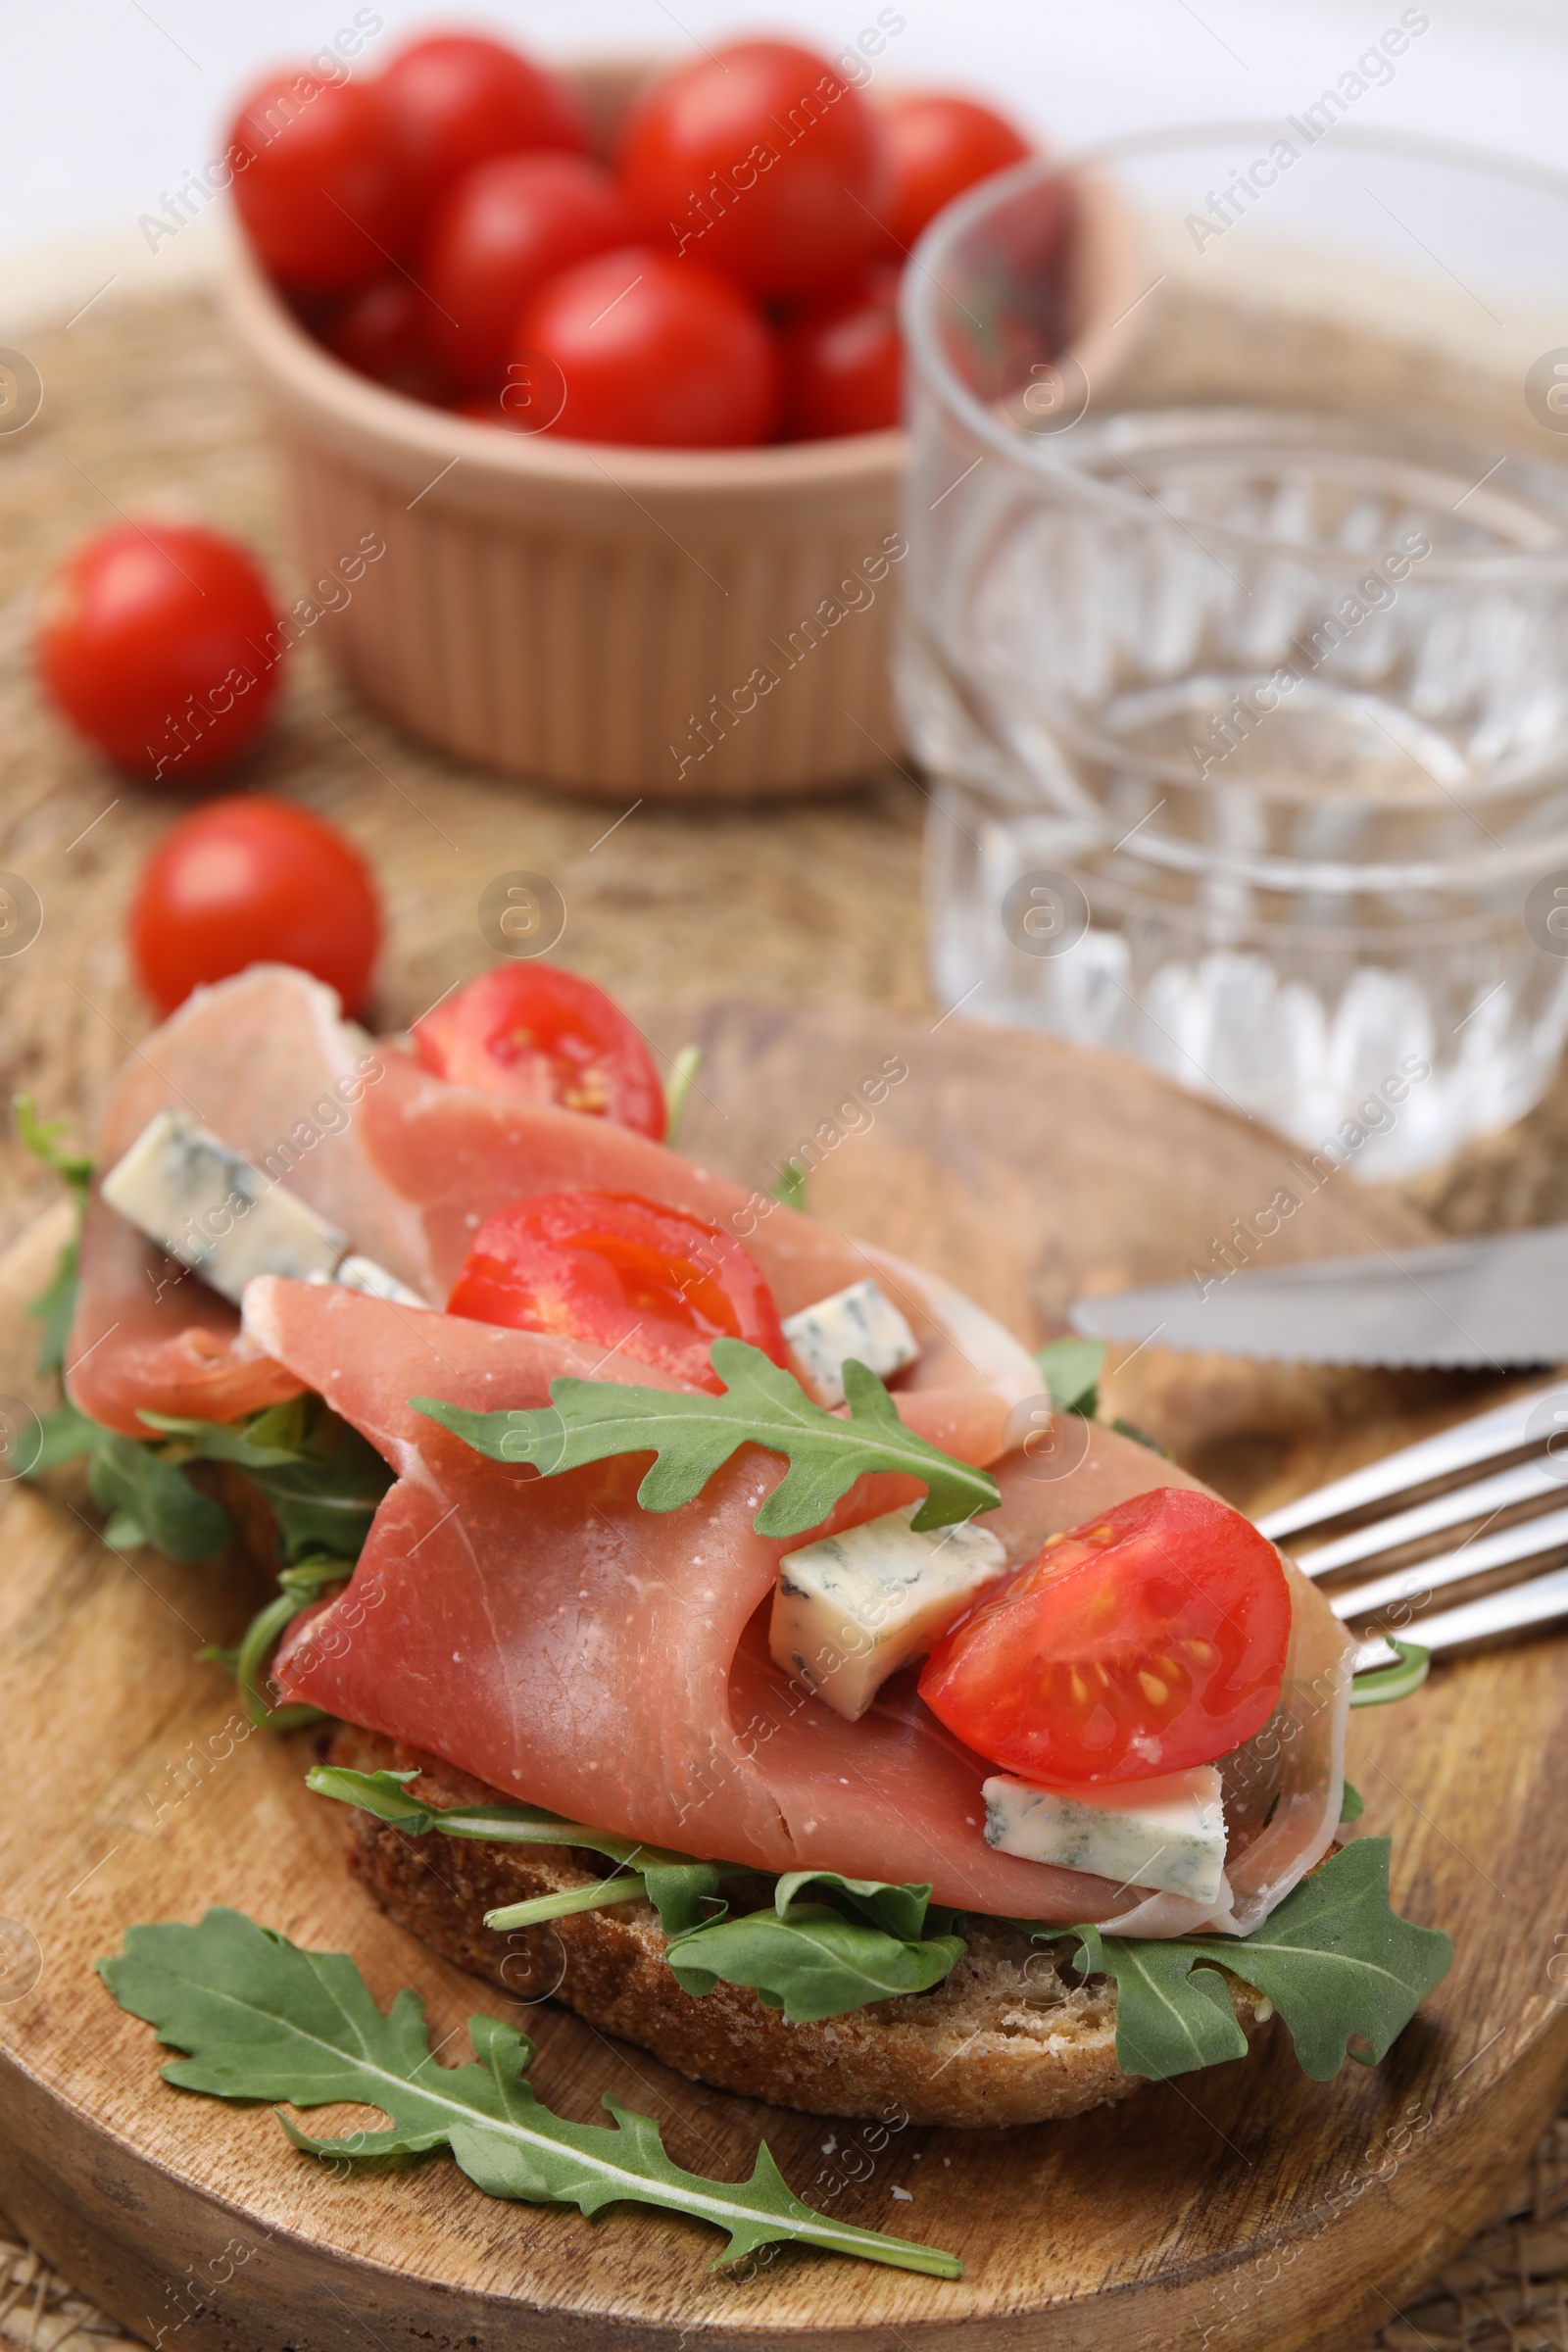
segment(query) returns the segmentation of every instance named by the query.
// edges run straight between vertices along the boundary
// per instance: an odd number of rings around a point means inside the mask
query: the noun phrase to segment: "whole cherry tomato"
[[[337,829],[289,801],[256,794],[216,799],[178,820],[163,838],[142,871],[127,920],[132,960],[140,986],[162,1016],[172,1012],[197,985],[214,983],[264,960],[293,964],[332,986],[350,1012],[360,1010],[368,989],[380,937],[380,912],[372,879],[359,852]]]
[[[540,1105],[552,1105],[607,1119],[660,1141],[665,1130],[665,1100],[655,1066],[639,1031],[601,988],[576,974],[535,959],[497,966],[444,998],[412,1031],[421,1065],[447,1080]]]
[[[438,209],[421,251],[416,274],[430,298],[425,314],[430,346],[458,385],[478,387],[504,365],[523,307],[534,293],[564,269],[610,248],[628,246],[637,236],[637,221],[625,194],[609,172],[585,157],[547,151],[500,156],[475,167],[453,186]]]
[[[980,103],[956,95],[912,93],[889,100],[883,110],[884,140],[890,182],[882,215],[892,241],[901,254],[908,250],[934,216],[966,188],[1026,157],[1032,151],[1027,141],[1004,118]]]
[[[344,297],[325,324],[321,340],[346,366],[410,397],[437,402],[452,393],[452,380],[430,354],[426,327],[436,316],[430,297],[402,270],[390,270]]]
[[[416,204],[422,210],[471,167],[503,153],[538,148],[584,152],[588,144],[586,124],[571,92],[557,78],[506,44],[475,34],[446,33],[416,41],[391,58],[378,85],[398,121],[408,154]]]
[[[115,526],[74,550],[48,580],[41,599],[35,653],[40,676],[53,701],[77,729],[117,763],[144,779],[176,790],[196,782],[243,753],[268,724],[281,681],[281,653],[268,644],[277,611],[266,580],[249,552],[231,540],[201,527],[151,520]]]
[[[739,447],[770,439],[778,420],[782,377],[776,340],[752,301],[730,281],[704,266],[641,247],[617,249],[585,262],[552,279],[527,306],[516,327],[516,363],[556,370],[564,397],[550,430],[577,439],[650,447]]]
[[[448,1301],[449,1314],[577,1339],[601,1348],[614,1348],[693,1387],[716,1394],[723,1387],[709,1358],[713,1340],[727,1336],[750,1342],[782,1365],[786,1357],[779,1317],[767,1283],[739,1241],[719,1230],[637,1196],[577,1192],[528,1198],[500,1211],[482,1223]]]
[[[788,42],[749,41],[733,44],[662,77],[630,111],[619,144],[618,167],[629,193],[645,217],[645,233],[679,255],[725,271],[764,295],[800,298],[827,288],[878,248],[883,148],[878,123],[860,95],[822,57]]]
[[[1030,1782],[1050,1787],[1148,1779],[1214,1761],[1259,1731],[1279,1700],[1292,1623],[1291,1592],[1277,1551],[1241,1513],[1198,1491],[1164,1488],[1138,1494],[1087,1527],[1050,1539],[1040,1556],[938,1642],[920,1677],[919,1693],[948,1728],[972,1748]]]
[[[343,289],[375,273],[402,245],[414,218],[409,169],[399,125],[377,83],[348,80],[334,83],[307,70],[274,74],[255,87],[242,105],[228,133],[235,205],[253,246],[267,270],[292,287],[314,292]]]
[[[785,434],[791,439],[809,439],[881,430],[898,425],[902,416],[903,349],[898,317],[899,269],[888,262],[867,265],[853,284],[835,297],[802,312],[781,336],[785,382]]]

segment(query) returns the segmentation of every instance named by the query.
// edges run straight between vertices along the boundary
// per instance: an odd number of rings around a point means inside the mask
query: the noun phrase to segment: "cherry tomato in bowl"
[[[777,341],[748,295],[715,270],[646,246],[608,251],[557,275],[528,303],[516,327],[515,364],[549,373],[564,395],[546,430],[580,440],[641,447],[705,448],[753,446],[771,438],[779,416],[782,382]]]
[[[510,46],[482,35],[449,31],[410,43],[390,60],[378,81],[382,99],[398,126],[417,206],[427,206],[467,171],[497,155],[539,148],[583,153],[588,145],[586,123],[570,91],[557,78]]]
[[[1039,1556],[937,1642],[920,1677],[919,1693],[946,1726],[977,1752],[1032,1784],[1053,1787],[1152,1778],[1213,1761],[1248,1740],[1267,1721],[1280,1697],[1292,1617],[1290,1587],[1277,1551],[1240,1513],[1202,1493],[1166,1487],[1136,1495],[1086,1527],[1051,1539]]]
[[[500,156],[477,166],[451,188],[435,215],[420,252],[416,275],[427,295],[426,319],[428,342],[458,387],[477,390],[506,360],[518,319],[528,300],[561,271],[600,252],[635,243],[639,224],[624,192],[607,171],[584,156],[546,151]]]
[[[616,167],[653,238],[674,238],[677,256],[721,270],[765,296],[802,297],[829,287],[878,248],[883,148],[878,124],[864,100],[824,58],[789,42],[756,40],[731,44],[662,77],[633,105],[621,132]]]
[[[400,124],[375,81],[331,82],[307,70],[274,74],[254,87],[239,109],[228,133],[235,205],[251,242],[266,267],[286,285],[313,293],[342,290],[377,272],[402,246],[416,214]]]
[[[883,430],[898,426],[902,417],[904,366],[898,311],[899,269],[890,263],[869,264],[854,282],[834,298],[808,309],[787,327],[781,339],[785,381],[785,433],[791,439],[812,439]]]
[[[495,966],[443,1000],[412,1029],[421,1066],[448,1080],[542,1106],[551,1105],[604,1118],[660,1141],[666,1131],[665,1098],[642,1034],[604,991],[578,975],[536,959]]]
[[[739,1241],[719,1230],[637,1196],[580,1192],[534,1197],[502,1209],[481,1225],[448,1301],[447,1312],[509,1327],[557,1334],[628,1354],[690,1386],[717,1394],[723,1386],[709,1360],[713,1340],[727,1336],[750,1342],[782,1365],[786,1357],[778,1312],[765,1280]]]
[[[887,101],[881,111],[888,182],[882,215],[891,242],[901,256],[911,248],[929,221],[962,191],[1028,156],[1033,151],[1020,132],[996,111],[962,96],[932,92],[905,94]]]
[[[55,704],[79,732],[127,771],[172,790],[195,784],[247,750],[269,723],[281,681],[281,651],[269,645],[277,611],[259,565],[238,543],[202,527],[151,520],[112,527],[73,551],[46,583],[40,602],[35,653],[40,678]]]
[[[380,911],[374,885],[362,856],[337,829],[292,802],[258,794],[216,799],[178,820],[159,843],[141,873],[127,921],[132,961],[140,986],[161,1015],[168,1016],[197,985],[214,983],[263,961],[293,964],[334,987],[349,1012],[360,1010],[368,987],[380,936]]]
[[[321,340],[347,367],[410,397],[436,402],[449,398],[455,383],[430,353],[428,328],[434,314],[430,296],[402,270],[388,270],[343,298],[322,325]]]

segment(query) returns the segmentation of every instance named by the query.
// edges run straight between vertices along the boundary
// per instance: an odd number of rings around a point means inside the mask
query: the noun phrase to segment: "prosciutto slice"
[[[431,1283],[428,1255],[418,1212],[388,1186],[366,1154],[361,1107],[385,1077],[385,1059],[367,1034],[341,1019],[336,993],[292,968],[257,966],[231,981],[199,991],[132,1054],[117,1080],[100,1133],[97,1159],[102,1172],[113,1166],[159,1109],[180,1106],[351,1236],[355,1246],[421,1292]],[[300,1381],[242,1338],[237,1312],[192,1273],[180,1268],[102,1200],[95,1181],[83,1224],[76,1311],[66,1352],[67,1388],[80,1410],[112,1428],[145,1438],[139,1407],[226,1421],[299,1394]]]
[[[181,1106],[342,1228],[355,1249],[378,1261],[433,1303],[443,1300],[481,1221],[499,1207],[531,1195],[576,1189],[636,1193],[732,1233],[755,1256],[786,1315],[873,1273],[900,1304],[922,1348],[903,1386],[921,1395],[918,1427],[936,1443],[984,1462],[1002,1451],[1008,1409],[1040,1392],[1039,1368],[1000,1325],[948,1286],[624,1129],[569,1111],[514,1103],[428,1075],[397,1042],[374,1042],[341,1016],[334,992],[288,967],[261,967],[198,993],[134,1054],[118,1080],[100,1135],[99,1165],[109,1168],[161,1107]],[[299,1393],[301,1381],[241,1330],[238,1313],[104,1205],[94,1188],[84,1226],[76,1317],[67,1352],[68,1388],[80,1409],[114,1429],[145,1436],[139,1408],[230,1420]]]
[[[398,1471],[349,1586],[337,1599],[296,1621],[278,1656],[285,1694],[439,1756],[495,1788],[603,1829],[773,1872],[815,1865],[892,1881],[930,1879],[938,1903],[1060,1923],[1138,1921],[1139,1934],[1175,1935],[1200,1924],[1194,1907],[996,1852],[982,1838],[984,1763],[939,1726],[901,1676],[858,1723],[849,1724],[793,1686],[767,1657],[764,1623],[781,1552],[804,1539],[764,1540],[751,1522],[784,1467],[775,1457],[745,1447],[690,1505],[655,1516],[635,1504],[643,1460],[606,1462],[550,1479],[481,1457],[409,1405],[420,1394],[484,1410],[541,1404],[561,1372],[650,1382],[648,1369],[543,1337],[398,1310],[350,1293],[263,1278],[246,1292],[249,1342],[361,1429]],[[1279,1719],[1295,1725],[1239,1777],[1235,1871],[1214,1925],[1264,1912],[1328,1846],[1339,1815],[1347,1676],[1317,1704],[1288,1694]],[[1135,1444],[1096,1427],[1085,1459],[1056,1478],[1014,1452],[997,1466],[1004,1502],[992,1521],[1013,1565],[1033,1555],[1048,1534],[1078,1524],[1152,1484],[1197,1484]],[[1343,1659],[1346,1641],[1320,1593],[1298,1579],[1291,1675]],[[893,1507],[918,1491],[907,1479],[862,1479],[829,1524],[844,1525]],[[918,1392],[899,1401],[912,1422],[931,1401]]]

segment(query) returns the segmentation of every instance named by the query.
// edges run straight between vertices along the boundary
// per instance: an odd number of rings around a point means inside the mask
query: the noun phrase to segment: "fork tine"
[[[1551,1401],[1568,1416],[1568,1384],[1560,1384],[1517,1398],[1411,1446],[1297,1499],[1257,1521],[1259,1531],[1273,1542],[1515,1449],[1527,1442],[1528,1424]]]
[[[1368,1525],[1296,1557],[1297,1565],[1312,1579],[1393,1550],[1398,1545],[1443,1532],[1473,1519],[1482,1520],[1517,1503],[1541,1498],[1566,1483],[1555,1462],[1542,1455],[1470,1485],[1460,1486],[1429,1501]]]
[[[1501,1567],[1540,1557],[1568,1544],[1568,1506],[1478,1539],[1451,1551],[1394,1572],[1329,1598],[1335,1614],[1343,1619],[1370,1614],[1388,1603],[1444,1588]]]
[[[1543,1576],[1499,1591],[1444,1612],[1424,1622],[1418,1618],[1398,1633],[1436,1653],[1493,1636],[1519,1631],[1568,1616],[1568,1568],[1567,1564]],[[1381,1636],[1363,1642],[1356,1657],[1355,1673],[1394,1663],[1396,1653]]]

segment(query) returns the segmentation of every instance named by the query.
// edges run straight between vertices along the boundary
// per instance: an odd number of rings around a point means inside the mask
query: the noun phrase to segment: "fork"
[[[1510,1400],[1337,1480],[1263,1516],[1256,1523],[1262,1535],[1288,1547],[1304,1575],[1337,1580],[1352,1568],[1364,1570],[1477,1522],[1465,1540],[1329,1592],[1330,1604],[1342,1621],[1359,1625],[1356,1675],[1399,1661],[1388,1635],[1396,1631],[1432,1654],[1568,1617],[1568,1382]],[[1525,1572],[1465,1602],[1425,1615],[1434,1594],[1482,1576],[1498,1577],[1504,1569]],[[1560,1495],[1559,1506],[1493,1525],[1499,1517],[1550,1499]],[[1396,1629],[1374,1621],[1389,1610],[1401,1613]],[[1347,1532],[1335,1532],[1335,1522],[1355,1521]],[[1310,1547],[1298,1551],[1295,1539],[1305,1537]]]

